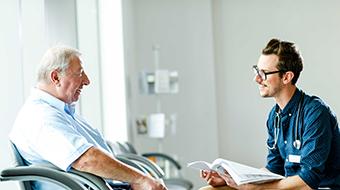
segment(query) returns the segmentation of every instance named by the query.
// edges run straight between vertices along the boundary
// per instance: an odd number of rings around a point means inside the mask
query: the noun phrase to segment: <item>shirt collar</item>
[[[284,115],[293,113],[293,110],[294,112],[296,108],[297,110],[298,105],[302,95],[302,91],[297,88],[296,89],[293,96],[292,97],[288,103],[280,113]],[[278,106],[277,104],[277,108],[279,108]]]
[[[75,112],[75,103],[69,104],[66,103],[62,101],[50,94],[42,90],[37,88],[33,88],[32,91],[32,97],[33,99],[45,101],[45,102],[61,111],[62,111],[68,114],[73,117],[73,116]]]

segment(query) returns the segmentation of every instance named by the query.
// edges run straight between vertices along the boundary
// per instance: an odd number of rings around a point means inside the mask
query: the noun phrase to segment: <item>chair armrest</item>
[[[137,162],[141,165],[151,174],[155,177],[158,178],[163,178],[164,174],[163,170],[157,165],[156,164],[145,157],[134,154],[126,153],[122,154],[116,155],[117,156],[123,157]]]
[[[64,188],[69,190],[78,189],[86,189],[81,183],[76,180],[72,178],[64,172],[49,168],[45,167],[37,166],[18,166],[16,167],[8,168],[1,171],[1,175],[0,180],[3,181],[23,181],[40,180],[49,181],[55,184],[57,184]]]
[[[71,168],[69,172],[67,174],[77,179],[83,183],[88,185],[93,190],[112,190],[112,188],[106,183],[104,179],[100,177],[90,173],[84,172],[79,171],[72,168]]]
[[[148,173],[148,171],[140,165],[134,161],[127,158],[121,155],[116,155],[115,158],[124,163],[137,169],[141,171],[146,174]]]
[[[181,169],[181,165],[178,163],[180,162],[178,162],[170,156],[163,153],[151,152],[149,153],[143,153],[142,156],[147,157],[159,157],[169,161],[179,170]]]

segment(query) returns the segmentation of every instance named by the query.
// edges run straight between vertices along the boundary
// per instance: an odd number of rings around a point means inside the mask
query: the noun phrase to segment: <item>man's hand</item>
[[[229,173],[225,171],[225,173],[223,174],[219,174],[220,177],[225,181],[228,186],[235,188],[237,187],[237,185],[230,175],[229,174]]]
[[[217,172],[204,170],[201,170],[200,175],[203,179],[207,181],[207,185],[208,184],[214,187],[222,186],[226,185],[226,181],[220,176],[219,176]]]
[[[131,186],[133,190],[167,190],[167,189],[163,183],[154,179],[150,177],[147,177],[145,178],[139,182],[135,183],[132,183]]]

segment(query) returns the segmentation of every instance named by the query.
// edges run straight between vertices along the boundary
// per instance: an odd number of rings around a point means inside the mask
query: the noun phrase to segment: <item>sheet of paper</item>
[[[188,163],[187,167],[196,168],[194,169],[203,170],[211,170],[211,164],[207,162],[203,161],[193,161],[195,162]]]

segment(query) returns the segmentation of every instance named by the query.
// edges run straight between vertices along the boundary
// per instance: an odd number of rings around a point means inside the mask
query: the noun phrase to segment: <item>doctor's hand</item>
[[[201,170],[200,173],[200,177],[202,177],[205,181],[206,179],[207,184],[208,184],[214,187],[222,186],[226,185],[226,182],[221,176],[220,177],[218,173],[213,171]]]
[[[240,185],[238,186],[232,178],[226,171],[224,174],[219,174],[222,179],[223,177],[223,179],[228,187],[230,187],[234,189],[243,190],[252,190],[257,189],[258,186],[252,184],[248,184]]]
[[[225,171],[224,174],[219,174],[220,177],[225,181],[226,185],[227,185],[236,189],[239,189],[236,187],[238,187],[237,185],[228,172]]]

